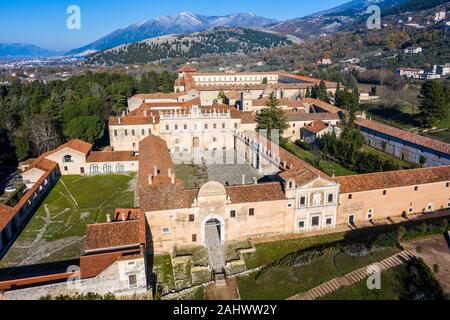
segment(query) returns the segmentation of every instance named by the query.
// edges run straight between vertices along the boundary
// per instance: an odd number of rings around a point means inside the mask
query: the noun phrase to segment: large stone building
[[[387,153],[399,139],[403,151],[410,143],[415,145],[405,159],[417,163],[417,148],[427,160],[426,165],[435,167],[340,177],[331,177],[256,133],[256,115],[267,101],[267,95],[276,90],[289,124],[283,135],[291,140],[319,138],[325,131],[336,130],[345,117],[344,110],[315,99],[303,98],[301,89],[319,81],[309,78],[278,73],[248,74],[197,74],[193,68],[182,68],[175,84],[176,94],[137,95],[129,99],[129,112],[109,120],[110,149],[93,152],[91,144],[78,140],[73,140],[40,156],[22,174],[31,189],[16,208],[0,205],[0,255],[6,251],[23,223],[61,174],[91,174],[138,171],[137,208],[118,209],[106,223],[88,225],[84,253],[80,259],[79,277],[83,285],[82,292],[93,291],[105,293],[108,288],[115,294],[144,293],[148,284],[146,255],[173,253],[175,247],[197,245],[214,246],[218,251],[226,242],[268,236],[296,236],[318,231],[327,232],[345,224],[355,228],[371,222],[450,208],[450,165],[440,159],[448,159],[448,145],[418,138],[395,130],[387,132],[383,126],[361,117],[358,121],[368,144],[377,147],[386,145]],[[48,285],[49,279],[63,281],[75,274],[66,273],[0,282],[0,290],[7,290],[8,298],[37,297],[43,292],[58,293],[65,288],[57,284]],[[187,187],[177,170],[181,155],[187,156],[189,165],[199,154],[200,164],[212,170],[208,180],[197,187]],[[221,151],[233,156],[224,163],[210,163],[211,155]],[[231,106],[214,101],[227,87],[239,94],[226,92]],[[211,269],[222,270],[226,261],[211,259]],[[296,88],[288,91],[289,86]]]

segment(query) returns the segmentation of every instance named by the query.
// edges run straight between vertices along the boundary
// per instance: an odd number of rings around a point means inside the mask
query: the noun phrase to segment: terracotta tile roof
[[[190,72],[197,72],[197,71],[194,67],[190,66],[184,66],[180,68],[177,71],[177,73]]]
[[[16,211],[14,208],[0,203],[0,231],[4,229],[11,219],[15,216],[16,212]]]
[[[256,202],[273,201],[282,200],[286,199],[286,198],[281,185],[279,182],[272,182],[270,183],[253,184],[243,185],[227,186],[226,189],[227,195],[231,196],[230,197],[231,203],[247,203]]]
[[[338,177],[336,178],[340,185],[340,193],[347,193],[358,192],[391,188],[417,185],[440,182],[450,182],[450,166],[442,166],[438,167],[434,167],[413,169],[374,173]]]
[[[237,100],[239,100],[241,97],[241,93],[239,91],[235,90],[233,90],[226,92],[225,95],[228,99]]]
[[[51,153],[61,150],[67,147],[85,154],[89,153],[92,147],[92,144],[89,143],[81,140],[79,139],[73,139],[63,144],[56,149]]]
[[[142,244],[141,230],[141,222],[138,220],[128,220],[124,221],[118,221],[107,223],[90,224],[86,226],[86,232],[85,251],[113,249],[114,248],[127,247]]]
[[[135,98],[140,100],[153,99],[176,99],[181,96],[186,94],[184,93],[152,93],[150,94],[137,94],[131,97],[130,99],[131,99]]]
[[[301,101],[305,104],[307,104],[312,105],[325,111],[331,113],[337,113],[344,112],[344,110],[335,106],[317,99],[311,98],[306,98]]]
[[[278,106],[283,107],[281,106],[286,106],[290,108],[303,108],[303,104],[301,100],[295,100],[284,98],[279,98],[278,101]],[[267,106],[267,105],[269,101],[269,97],[264,97],[266,98],[254,99],[252,101],[252,105],[255,106]]]
[[[89,154],[89,155],[87,159],[87,162],[104,162],[125,161],[138,161],[138,157],[135,155],[133,151],[94,151]]]
[[[256,113],[254,112],[248,112],[243,111],[239,112],[238,116],[241,120],[241,124],[247,124],[256,123]]]
[[[146,111],[148,116],[152,111],[157,112],[159,111],[158,108],[168,108],[166,109],[175,108],[184,108],[188,107],[189,108],[195,105],[200,105],[201,103],[200,98],[198,97],[187,101],[179,102],[151,102],[147,103],[145,102],[141,104],[138,108],[129,112],[126,116],[145,116]]]
[[[123,219],[123,213],[125,216],[125,220],[136,220],[140,219],[141,215],[140,209],[136,208],[116,208],[113,219],[113,221],[118,221]]]
[[[450,155],[450,144],[441,141],[426,137],[413,133],[371,120],[365,119],[358,119],[355,123],[359,126],[391,136],[408,142]]]
[[[297,121],[309,121],[320,120],[324,121],[329,120],[340,120],[340,118],[338,114],[330,113],[314,113],[294,112],[285,112],[287,116],[288,121],[292,122]]]
[[[314,120],[312,123],[304,126],[304,129],[314,133],[317,133],[329,127],[328,126],[328,125],[322,121],[320,120]]]
[[[319,84],[321,81],[321,79],[304,76],[295,74],[280,73],[279,76],[280,78],[285,77],[298,80],[304,82],[316,84]],[[334,88],[338,85],[336,84],[338,83],[329,81],[324,81],[328,89],[329,88]]]
[[[129,115],[122,117],[110,117],[109,120],[109,125],[141,125],[156,124],[160,122],[159,112],[152,112],[147,116],[135,116]]]

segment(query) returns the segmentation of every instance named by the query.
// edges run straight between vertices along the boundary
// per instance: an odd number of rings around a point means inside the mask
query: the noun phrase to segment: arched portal
[[[202,241],[204,245],[208,246],[220,244],[224,244],[225,234],[225,224],[224,220],[220,216],[214,215],[209,215],[203,219],[201,226],[201,231]]]

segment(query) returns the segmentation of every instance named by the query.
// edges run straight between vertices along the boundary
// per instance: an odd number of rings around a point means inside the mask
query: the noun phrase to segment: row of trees
[[[7,86],[0,86],[0,162],[8,161],[21,160],[38,155],[56,147],[68,139],[79,138],[92,143],[107,144],[107,138],[105,137],[106,123],[110,115],[121,113],[127,106],[127,98],[139,92],[171,92],[176,75],[168,72],[159,73],[151,72],[139,78],[134,78],[126,74],[114,73],[94,73],[88,72],[83,75],[70,78],[66,81],[52,81],[47,84],[37,81],[30,83],[14,82]]]

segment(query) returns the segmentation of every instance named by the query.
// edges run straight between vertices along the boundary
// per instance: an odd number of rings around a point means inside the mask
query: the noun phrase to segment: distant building
[[[404,49],[404,54],[419,54],[423,52],[421,51],[423,51],[421,47],[409,47]]]
[[[446,12],[444,11],[438,11],[440,12],[436,12],[435,15],[434,21],[437,22],[441,22],[439,21],[445,20],[446,16]]]
[[[420,76],[425,73],[423,69],[411,68],[399,68],[397,69],[396,70],[396,74],[402,76],[406,78],[418,79],[422,77]]]

